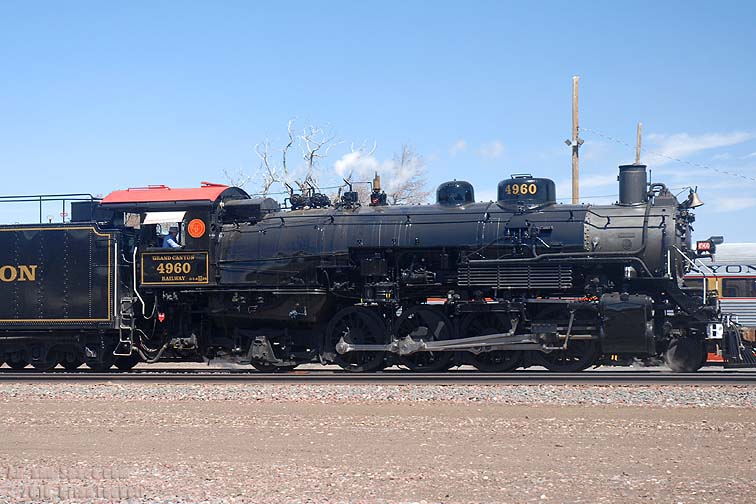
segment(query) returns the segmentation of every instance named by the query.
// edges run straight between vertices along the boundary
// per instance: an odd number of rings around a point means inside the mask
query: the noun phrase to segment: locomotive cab
[[[127,214],[126,222],[131,228],[135,229],[138,242],[143,249],[159,249],[170,248],[190,250],[206,250],[210,247],[207,232],[207,223],[212,219],[207,209],[199,209],[193,208],[185,211],[150,211],[133,214]]]
[[[214,283],[215,242],[219,226],[218,211],[226,201],[250,199],[243,190],[228,186],[203,182],[200,188],[184,189],[173,189],[164,185],[130,189],[112,192],[101,201],[101,207],[124,214],[124,234],[129,237],[130,251],[137,268],[138,287],[153,288],[169,288],[181,286],[202,286]]]

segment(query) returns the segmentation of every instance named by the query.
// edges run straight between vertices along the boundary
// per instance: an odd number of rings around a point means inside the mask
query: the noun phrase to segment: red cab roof
[[[163,185],[152,185],[145,187],[131,188],[124,190],[119,190],[109,193],[101,202],[101,204],[148,203],[155,202],[198,201],[208,201],[213,202],[217,200],[223,192],[230,188],[230,186],[205,182],[201,182],[200,188],[173,188]]]

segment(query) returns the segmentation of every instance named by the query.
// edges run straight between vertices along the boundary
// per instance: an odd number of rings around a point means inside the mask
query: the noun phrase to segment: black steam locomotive
[[[664,357],[674,371],[694,371],[704,364],[710,351],[722,356],[726,366],[756,366],[751,338],[719,312],[715,296],[682,286],[682,276],[698,258],[691,242],[692,209],[700,204],[694,192],[681,202],[662,184],[648,184],[644,165],[620,166],[620,201],[613,205],[557,205],[553,181],[520,174],[499,183],[497,202],[475,203],[472,185],[458,180],[439,186],[436,205],[388,206],[377,182],[367,206],[349,188],[333,203],[322,193],[291,194],[284,209],[271,198],[251,198],[239,188],[204,183],[197,189],[173,189],[160,185],[114,192],[104,198],[73,202],[70,223],[0,226],[0,359],[13,368],[49,369],[55,366],[129,369],[139,362],[225,358],[248,363],[262,371],[285,371],[307,362],[335,363],[348,371],[375,371],[394,364],[421,371],[440,371],[465,363],[484,371],[506,371],[537,364],[555,371],[577,371],[598,364]]]

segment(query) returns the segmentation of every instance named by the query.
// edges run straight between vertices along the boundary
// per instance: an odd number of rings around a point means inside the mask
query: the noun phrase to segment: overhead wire
[[[693,162],[667,155],[663,153],[641,147],[641,152],[693,167],[703,169],[753,182],[756,182],[756,177],[751,176],[699,163]],[[620,139],[615,138],[608,134],[598,130],[590,128],[581,127],[581,131],[591,133],[610,141],[627,147],[634,150],[636,147]]]

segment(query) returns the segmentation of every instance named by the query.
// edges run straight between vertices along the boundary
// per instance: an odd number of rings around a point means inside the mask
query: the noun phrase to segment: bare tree
[[[294,121],[290,120],[287,126],[287,140],[282,148],[276,150],[268,139],[254,146],[260,165],[251,175],[241,170],[232,174],[224,170],[225,177],[232,184],[241,187],[247,184],[253,185],[257,194],[268,195],[276,188],[283,189],[286,184],[296,186],[305,193],[310,187],[317,187],[319,180],[324,177],[337,175],[353,185],[354,190],[358,192],[361,203],[367,203],[370,198],[369,180],[377,173],[383,181],[382,188],[386,193],[388,202],[393,205],[426,203],[430,193],[426,188],[426,164],[410,145],[404,144],[399,152],[390,160],[380,161],[375,158],[376,143],[369,149],[365,142],[357,148],[353,143],[350,151],[334,164],[335,173],[325,172],[321,162],[337,144],[335,134],[328,130],[315,126],[304,127],[300,132],[295,132]],[[296,148],[301,149],[301,162],[291,165],[291,151]]]
[[[357,192],[359,204],[366,205],[370,202],[370,184],[368,175],[361,166],[358,167],[352,166],[348,173],[343,175],[343,179],[346,184],[351,186],[353,191]],[[365,141],[359,147],[355,147],[354,143],[351,144],[350,153],[355,159],[365,159],[374,160],[373,156],[377,148],[377,144],[375,141],[372,147],[369,151]],[[337,196],[332,197],[333,201],[337,200],[342,191],[340,188]],[[354,172],[357,167],[360,173]]]
[[[366,186],[365,181],[372,180],[375,175],[381,175],[381,188],[386,194],[388,203],[396,205],[425,203],[430,193],[426,188],[425,176],[426,172],[426,166],[421,156],[417,155],[412,147],[408,145],[403,145],[401,151],[390,160],[380,161],[374,157],[376,145],[369,151],[364,143],[358,148],[352,147],[351,152],[343,156],[334,166],[337,173],[347,181],[353,183],[359,194],[361,202],[369,201],[369,190]]]
[[[264,196],[268,194],[272,186],[277,183],[283,185],[289,178],[289,167],[287,163],[287,155],[289,151],[295,143],[295,136],[293,132],[293,119],[288,121],[287,130],[287,142],[281,151],[281,162],[279,166],[271,157],[271,147],[269,138],[255,146],[255,150],[257,155],[260,160],[260,165],[258,171],[261,179],[260,184],[260,193]]]
[[[287,154],[290,148],[294,145],[295,141],[293,130],[293,124],[294,120],[290,119],[287,125],[287,129],[288,141],[282,151],[282,168],[284,172],[284,175],[288,175]]]
[[[330,149],[336,145],[335,140],[335,134],[326,131],[321,128],[313,126],[305,127],[300,137],[302,144],[302,155],[306,165],[306,173],[300,187],[309,184],[317,185],[319,164],[320,160],[328,155]]]
[[[395,169],[393,174],[394,180],[387,180],[386,189],[389,203],[393,205],[426,203],[430,194],[427,188],[426,174],[427,169],[423,158],[415,152],[413,147],[403,143],[400,153],[394,156]]]
[[[231,172],[224,170],[225,177],[230,184],[240,187],[250,183],[254,184],[256,192],[264,196],[269,194],[276,185],[295,184],[302,189],[306,188],[309,184],[316,185],[321,170],[320,161],[326,156],[335,144],[335,135],[322,128],[311,126],[304,128],[301,133],[296,133],[294,127],[294,120],[289,120],[287,127],[287,139],[285,144],[280,150],[273,148],[269,139],[255,145],[255,152],[260,162],[257,169],[251,175],[241,169],[236,172]],[[299,144],[301,147],[304,164],[291,166],[290,152]]]
[[[224,177],[229,185],[242,188],[252,180],[252,176],[248,174],[241,168],[233,172],[229,171],[230,170],[224,168],[223,171]]]

